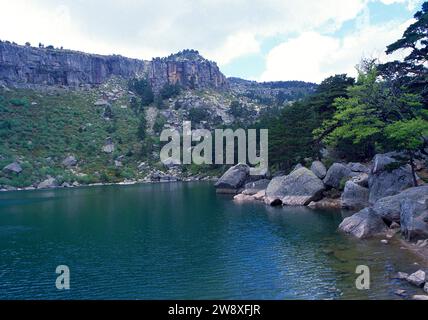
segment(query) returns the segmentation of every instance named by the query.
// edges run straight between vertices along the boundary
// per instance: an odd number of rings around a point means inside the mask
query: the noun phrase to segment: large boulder
[[[404,165],[400,166],[401,163],[391,154],[379,154],[375,156],[373,161],[374,163],[373,168],[369,175],[369,187],[370,191],[369,198],[369,202],[372,204],[378,200],[385,197],[395,195],[404,190],[413,186],[413,179],[411,169],[409,165]]]
[[[366,166],[360,163],[356,162],[351,162],[347,165],[350,170],[354,172],[367,173],[367,175],[370,171],[370,169]]]
[[[414,285],[422,288],[426,282],[427,281],[427,277],[426,272],[422,270],[419,270],[415,272],[407,277],[406,280],[410,283]]]
[[[375,174],[387,170],[389,166],[397,161],[396,157],[400,156],[400,154],[393,152],[389,152],[391,153],[382,154],[378,154],[374,156],[373,161],[373,166],[371,172]]]
[[[215,184],[215,188],[219,191],[227,189],[231,190],[236,190],[242,187],[247,179],[248,178],[250,169],[248,165],[240,163],[228,169],[218,180]]]
[[[377,215],[390,222],[400,222],[401,201],[407,199],[416,201],[420,203],[425,203],[428,198],[428,185],[422,185],[424,186],[415,187],[407,189],[398,194],[391,196],[385,197],[376,201],[373,206],[373,210]]]
[[[108,144],[107,144],[102,147],[102,151],[106,153],[110,153],[114,152],[115,148],[114,144],[112,143]]]
[[[337,189],[339,189],[342,179],[346,179],[356,175],[349,167],[343,164],[339,163],[334,163],[328,170],[325,177],[323,181],[326,186],[331,187]]]
[[[400,203],[400,221],[401,231],[407,240],[411,240],[428,239],[428,212],[426,203],[421,203],[417,201],[409,199],[403,199]]]
[[[319,200],[321,197],[324,190],[324,186],[321,180],[311,171],[304,167],[302,167],[291,172],[289,175],[275,178],[270,182],[266,190],[266,202],[269,204],[276,204],[281,203],[284,205],[306,205],[313,201]]]
[[[318,178],[322,179],[326,176],[327,170],[323,163],[320,161],[314,161],[311,166],[311,170]]]
[[[115,146],[112,139],[109,136],[107,139],[106,137],[106,142],[104,146],[102,147],[102,151],[106,153],[113,153],[115,149]]]
[[[349,217],[345,218],[339,226],[339,230],[346,233],[350,234],[360,239],[372,237],[385,234],[388,230],[386,225],[382,219],[374,213],[371,208],[366,208]]]
[[[39,183],[37,187],[38,189],[53,188],[57,187],[58,185],[58,184],[55,178],[49,177],[49,178]]]
[[[69,167],[76,166],[77,164],[77,160],[74,155],[70,155],[66,157],[62,162],[62,163],[64,166]]]
[[[352,181],[347,181],[345,185],[344,191],[341,196],[342,206],[343,208],[360,210],[368,206],[369,189],[363,187]]]
[[[262,190],[266,189],[270,182],[270,180],[266,179],[262,179],[252,182],[246,183],[244,187],[244,191],[242,193],[246,195],[253,195],[257,193]]]
[[[4,171],[17,174],[21,173],[23,169],[22,168],[20,164],[16,162],[13,162],[4,167],[3,170]]]

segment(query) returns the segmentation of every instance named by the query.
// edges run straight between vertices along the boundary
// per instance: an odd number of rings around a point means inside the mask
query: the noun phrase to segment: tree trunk
[[[415,187],[418,186],[416,177],[415,168],[413,152],[411,151],[409,151],[409,156],[411,169],[413,181],[413,183]]]

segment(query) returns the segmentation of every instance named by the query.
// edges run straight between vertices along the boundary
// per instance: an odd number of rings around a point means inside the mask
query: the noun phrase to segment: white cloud
[[[120,1],[106,0],[85,1],[81,0],[16,0],[12,1],[1,0],[0,21],[0,39],[22,43],[29,41],[34,44],[41,42],[89,52],[107,54],[116,53],[138,58],[145,58],[149,59],[153,56],[164,55],[186,48],[198,49],[210,59],[217,59],[220,64],[225,64],[238,57],[259,51],[259,40],[271,36],[320,30],[336,30],[346,21],[353,19],[365,8],[368,0],[307,0],[303,1],[291,0],[255,0],[251,1],[239,0],[199,0],[156,0],[124,0]]]
[[[266,70],[261,76],[260,80],[264,81],[287,80],[298,80],[319,82],[331,75],[342,73],[348,73],[349,75],[356,76],[355,65],[359,63],[362,58],[376,58],[383,62],[391,60],[399,57],[400,53],[393,56],[388,56],[384,53],[386,46],[401,37],[405,29],[411,22],[410,20],[403,24],[391,23],[386,25],[378,26],[368,25],[342,39],[335,38],[330,36],[325,36],[315,32],[304,33],[297,37],[281,44],[273,48],[268,54],[266,60]]]
[[[413,11],[416,7],[418,3],[418,0],[380,0],[383,4],[388,5],[399,3],[400,4],[405,4],[407,8],[409,11]]]

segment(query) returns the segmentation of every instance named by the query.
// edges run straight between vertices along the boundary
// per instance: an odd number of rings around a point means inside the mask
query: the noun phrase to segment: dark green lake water
[[[216,195],[211,183],[171,183],[125,186],[110,186],[70,189],[0,193],[0,299],[269,299],[395,299],[393,292],[397,288],[412,289],[399,281],[390,278],[398,271],[414,271],[416,258],[408,252],[392,245],[383,245],[378,241],[356,241],[337,232],[337,227],[342,219],[341,213],[298,208],[271,208],[259,203],[236,204],[227,196]],[[355,267],[360,264],[369,265],[371,272],[371,289],[363,291],[355,289]],[[56,267],[63,264],[70,268],[70,290],[60,291],[55,288]]]

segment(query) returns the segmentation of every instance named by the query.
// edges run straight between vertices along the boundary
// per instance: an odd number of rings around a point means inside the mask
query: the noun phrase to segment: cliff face
[[[167,83],[173,84],[178,83],[184,87],[192,89],[195,88],[224,88],[228,86],[226,78],[220,71],[216,63],[205,59],[196,51],[192,50],[185,50],[183,51],[165,58],[155,58],[150,62],[148,79],[149,78],[155,90],[156,91]]]
[[[226,79],[215,63],[202,58],[196,51],[187,50],[165,58],[156,58],[151,61],[132,59],[116,55],[108,56],[90,54],[68,50],[30,47],[13,44],[6,42],[0,42],[0,84],[17,87],[61,86],[76,87],[99,85],[114,75],[128,79],[135,77],[147,77],[152,84],[154,91],[159,91],[166,83],[173,84],[178,83],[187,88],[224,88],[228,85]]]

